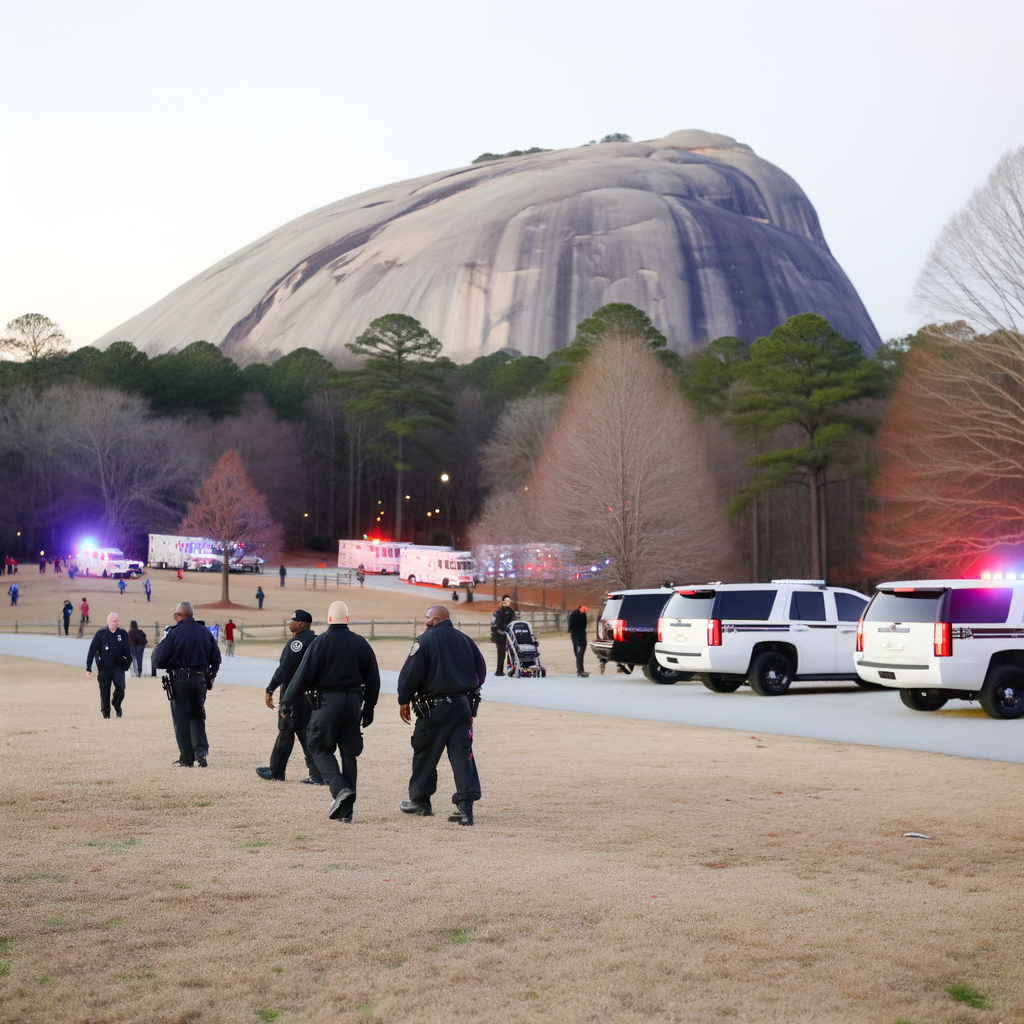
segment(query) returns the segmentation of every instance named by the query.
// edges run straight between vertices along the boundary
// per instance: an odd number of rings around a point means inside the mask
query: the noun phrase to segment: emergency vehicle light
[[[717,619],[709,619],[707,627],[707,642],[708,646],[721,646],[721,622]]]
[[[948,622],[936,622],[934,625],[934,653],[936,657],[951,657],[951,624]]]

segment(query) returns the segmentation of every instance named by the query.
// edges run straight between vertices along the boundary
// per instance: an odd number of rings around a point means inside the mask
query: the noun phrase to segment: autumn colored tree
[[[875,444],[882,464],[872,486],[876,507],[869,518],[864,545],[865,571],[874,577],[957,576],[973,561],[998,545],[1019,542],[1024,530],[1024,336],[1006,331],[977,337],[964,322],[920,331],[920,341],[909,349],[901,379],[892,397]]]
[[[229,565],[232,549],[244,550],[245,555],[273,554],[280,545],[281,532],[271,519],[265,498],[252,484],[237,453],[229,450],[221,456],[210,474],[201,483],[194,501],[190,503],[179,528],[182,533],[204,537],[220,542],[222,549],[222,605],[229,607]]]
[[[646,339],[609,332],[594,347],[575,378],[528,485],[532,510],[542,535],[535,540],[555,541],[578,548],[585,559],[612,559],[603,579],[611,588],[647,586],[667,580],[706,580],[724,572],[732,565],[732,551],[724,508],[718,498],[696,415],[687,407]]]

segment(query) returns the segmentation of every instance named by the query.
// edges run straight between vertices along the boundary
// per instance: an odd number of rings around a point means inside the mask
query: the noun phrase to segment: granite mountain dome
[[[100,347],[124,338],[154,355],[205,338],[241,364],[269,360],[305,345],[336,359],[374,317],[396,311],[414,316],[442,341],[446,355],[463,362],[508,346],[541,357],[573,340],[576,324],[606,302],[629,302],[648,313],[676,351],[686,353],[721,335],[737,335],[750,343],[795,313],[816,311],[871,354],[881,341],[858,295],[827,247],[813,206],[792,178],[729,137],[690,129],[643,143],[608,143],[501,159],[393,184],[325,206],[285,225],[211,267],[97,341]]]

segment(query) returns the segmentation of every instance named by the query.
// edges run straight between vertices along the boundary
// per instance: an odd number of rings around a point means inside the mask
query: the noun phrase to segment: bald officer
[[[413,757],[408,800],[401,801],[400,808],[404,813],[427,816],[432,814],[431,798],[437,788],[437,764],[446,749],[454,776],[456,791],[452,798],[455,810],[448,820],[467,826],[473,826],[473,804],[481,798],[480,783],[472,747],[473,723],[479,701],[479,690],[486,678],[486,664],[476,642],[453,626],[446,607],[438,605],[427,609],[425,620],[427,628],[416,640],[399,675],[398,692],[401,720],[407,724],[411,722],[410,708],[416,711],[417,720],[412,737]]]
[[[357,783],[357,758],[364,748],[360,726],[367,727],[372,723],[380,687],[379,671],[373,650],[363,637],[350,631],[348,625],[348,608],[344,601],[334,601],[328,609],[328,630],[313,639],[280,699],[282,713],[290,716],[293,706],[300,700],[309,701],[310,715],[306,730],[307,748],[320,774],[330,788],[332,799],[329,814],[330,819],[351,823]],[[341,766],[334,754],[340,752]]]

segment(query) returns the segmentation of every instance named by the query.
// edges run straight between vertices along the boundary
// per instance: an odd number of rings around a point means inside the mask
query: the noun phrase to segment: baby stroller
[[[505,629],[507,643],[508,675],[514,677],[546,677],[546,670],[542,667],[539,657],[539,645],[527,622],[520,620],[513,620]]]

